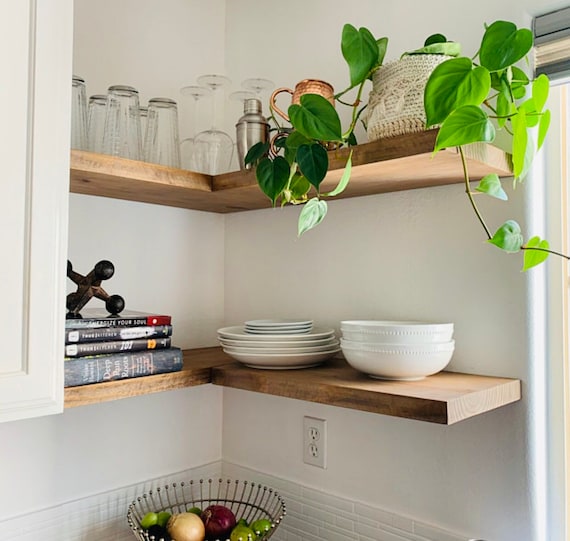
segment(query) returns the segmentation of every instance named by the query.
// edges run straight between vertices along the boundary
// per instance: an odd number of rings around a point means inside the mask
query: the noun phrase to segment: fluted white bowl
[[[444,342],[429,344],[413,344],[409,345],[395,344],[364,344],[341,339],[341,349],[348,364],[357,370],[377,379],[411,381],[420,380],[443,370],[451,360],[455,347],[455,341]]]
[[[353,320],[351,321],[341,321],[340,327],[343,338],[354,341],[383,344],[417,344],[447,342],[452,339],[454,328],[454,323],[430,323],[419,321],[394,321],[372,320]]]

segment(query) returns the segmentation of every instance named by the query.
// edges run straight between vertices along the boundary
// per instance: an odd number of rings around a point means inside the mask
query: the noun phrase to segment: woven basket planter
[[[425,86],[431,73],[438,65],[451,57],[443,55],[407,55],[398,60],[390,62],[378,69],[373,76],[373,87],[369,96],[366,119],[368,140],[373,141],[383,138],[410,133],[424,131],[426,121],[423,98]]]

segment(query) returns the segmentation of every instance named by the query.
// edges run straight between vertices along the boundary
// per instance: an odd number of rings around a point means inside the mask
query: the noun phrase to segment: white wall
[[[369,197],[332,203],[324,223],[301,239],[295,237],[298,209],[290,208],[229,215],[226,220],[226,324],[238,324],[249,318],[279,316],[313,318],[318,324],[337,327],[342,319],[423,319],[456,323],[456,352],[449,368],[458,371],[515,377],[523,379],[523,402],[448,428],[233,390],[224,390],[224,459],[424,520],[466,536],[505,541],[541,539],[542,493],[537,493],[534,437],[529,420],[533,414],[530,352],[527,345],[527,276],[519,272],[521,258],[508,256],[487,245],[460,185]],[[339,47],[342,24],[366,25],[376,36],[389,35],[388,61],[421,44],[426,36],[437,31],[463,43],[466,55],[475,53],[485,24],[501,18],[528,25],[531,15],[561,6],[561,2],[419,2],[415,1],[385,2],[362,0],[351,2],[349,10],[340,10],[325,1],[271,2],[271,10],[254,0],[228,1],[227,66],[235,73],[256,71],[288,87],[306,77],[324,78],[341,90],[348,78]],[[322,471],[302,464],[301,439],[302,415],[314,415],[329,420],[328,470]],[[506,216],[500,203],[484,204],[492,229],[511,217],[524,223],[523,190],[516,190]],[[251,445],[240,428],[245,418],[250,426],[262,427],[268,434]],[[259,28],[270,28],[275,39],[265,38],[266,47],[260,47]]]

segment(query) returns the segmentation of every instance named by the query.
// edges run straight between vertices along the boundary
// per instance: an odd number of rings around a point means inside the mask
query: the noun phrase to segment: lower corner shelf
[[[485,413],[518,401],[521,397],[521,382],[517,379],[483,376],[451,372],[443,372],[416,382],[403,382],[375,380],[351,368],[341,356],[319,367],[299,370],[263,370],[246,367],[234,361],[218,347],[184,350],[184,369],[179,372],[129,379],[65,389],[65,408],[211,383],[228,387],[347,408],[356,410],[448,425]]]

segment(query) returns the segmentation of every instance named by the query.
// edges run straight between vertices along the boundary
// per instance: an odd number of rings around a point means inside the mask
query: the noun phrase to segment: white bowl
[[[393,321],[371,320],[356,320],[354,321],[341,321],[340,328],[343,337],[349,340],[356,341],[383,344],[419,344],[441,342],[447,342],[452,339],[454,328],[454,323],[430,323],[419,321]]]
[[[368,345],[360,344],[354,346],[341,338],[341,349],[349,365],[357,370],[377,379],[411,381],[420,380],[443,370],[451,360],[455,344],[453,340],[443,343],[439,343],[419,345],[403,345],[399,344],[381,345]]]

